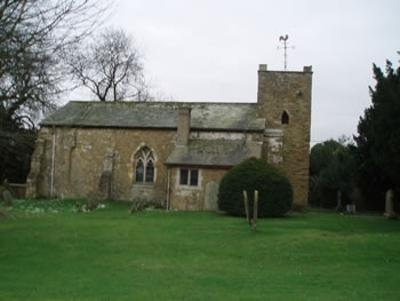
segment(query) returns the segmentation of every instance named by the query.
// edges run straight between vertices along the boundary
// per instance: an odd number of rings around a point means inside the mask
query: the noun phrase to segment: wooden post
[[[249,209],[248,198],[247,191],[245,190],[243,190],[244,204],[246,215],[247,222],[248,222],[250,226],[251,223]]]
[[[257,225],[258,209],[258,192],[256,189],[254,192],[253,215],[252,226],[252,228],[255,232],[256,230]]]

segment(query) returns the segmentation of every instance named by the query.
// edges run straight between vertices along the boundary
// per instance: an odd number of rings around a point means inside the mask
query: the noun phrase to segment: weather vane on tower
[[[279,42],[281,42],[283,43],[283,47],[278,46],[278,49],[283,49],[284,51],[284,70],[287,71],[287,50],[290,48],[290,49],[294,49],[294,46],[290,47],[288,45],[288,41],[287,43],[289,37],[287,33],[286,35],[282,36],[279,37]]]

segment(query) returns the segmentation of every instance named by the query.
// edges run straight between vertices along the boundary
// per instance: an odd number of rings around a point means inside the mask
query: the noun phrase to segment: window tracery
[[[154,160],[155,162],[153,153],[147,146],[143,147],[136,153],[135,158],[136,165],[135,166],[135,182],[144,184],[145,183],[154,183],[155,173]]]

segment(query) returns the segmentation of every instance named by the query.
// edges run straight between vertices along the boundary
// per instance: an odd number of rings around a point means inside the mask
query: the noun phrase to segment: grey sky
[[[227,0],[201,0],[197,1],[181,0],[118,0],[114,5],[114,12],[107,25],[123,28],[133,36],[144,55],[146,75],[155,91],[160,91],[163,95],[177,100],[194,101],[256,101],[257,75],[258,64],[267,63],[269,69],[278,70],[283,69],[283,52],[277,50],[279,35],[289,34],[289,43],[295,46],[295,50],[289,50],[288,70],[302,70],[304,65],[312,65],[314,73],[313,87],[312,142],[316,142],[343,134],[350,135],[355,133],[359,117],[370,103],[368,85],[372,85],[372,62],[383,67],[387,58],[397,65],[399,57],[395,54],[400,48],[400,0],[362,1],[345,0],[327,1],[307,0],[291,1],[249,0],[245,1]]]

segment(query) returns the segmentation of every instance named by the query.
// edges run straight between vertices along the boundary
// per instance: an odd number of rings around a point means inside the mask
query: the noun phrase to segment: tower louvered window
[[[289,124],[289,116],[287,112],[285,111],[283,111],[281,118],[281,123],[283,124],[287,124],[285,125]]]

